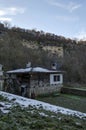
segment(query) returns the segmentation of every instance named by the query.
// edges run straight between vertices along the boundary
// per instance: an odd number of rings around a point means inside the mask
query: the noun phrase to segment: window
[[[60,75],[54,75],[53,80],[55,82],[60,81]]]
[[[63,75],[61,74],[50,74],[50,84],[62,84],[63,82]]]

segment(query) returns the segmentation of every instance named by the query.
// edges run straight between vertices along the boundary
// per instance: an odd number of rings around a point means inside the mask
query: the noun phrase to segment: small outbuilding
[[[19,82],[21,94],[23,96],[27,95],[28,97],[32,97],[30,96],[34,97],[35,95],[48,94],[46,93],[58,92],[60,91],[62,86],[63,86],[63,72],[58,70],[51,70],[40,67],[31,67],[23,69],[19,69],[8,71],[7,72],[7,73],[11,79],[13,78],[14,80],[15,78],[18,84]]]

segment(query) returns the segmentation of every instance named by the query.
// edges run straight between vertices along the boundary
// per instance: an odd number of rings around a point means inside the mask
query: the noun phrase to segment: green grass
[[[57,96],[40,97],[38,98],[37,99],[51,104],[63,107],[68,108],[74,110],[80,111],[86,113],[86,97],[77,96],[73,95],[63,94],[61,94]]]
[[[0,115],[0,130],[85,130],[86,122],[84,119],[80,119],[75,117],[61,114],[60,113],[56,114],[52,112],[43,110],[43,108],[37,109],[34,107],[29,106],[28,108],[23,108],[23,109],[19,106],[15,106],[17,107],[13,107],[8,114],[4,114]],[[48,116],[46,116],[40,115],[40,113],[44,113],[46,115]]]
[[[59,113],[56,114],[56,113],[44,110],[42,106],[41,106],[37,109],[34,105],[33,107],[29,105],[27,108],[23,108],[17,104],[16,106],[14,105],[11,107],[9,113],[5,113],[5,114],[0,111],[0,130],[86,130],[86,120],[83,118],[81,119],[77,117],[70,115],[66,115]],[[2,101],[7,103],[8,102],[9,104],[9,101],[4,99],[3,96],[0,96],[0,100],[2,103]],[[67,98],[71,96],[65,95],[62,95],[62,96]],[[50,97],[53,98],[53,102],[57,97]],[[72,96],[71,95],[72,99],[76,98],[73,96]],[[12,102],[13,104],[13,101],[10,101],[10,103]],[[60,97],[59,95],[58,98]],[[45,99],[45,98],[41,98],[44,99]],[[49,97],[45,97],[47,98]]]
[[[9,100],[1,95],[0,96],[0,101],[7,101]]]

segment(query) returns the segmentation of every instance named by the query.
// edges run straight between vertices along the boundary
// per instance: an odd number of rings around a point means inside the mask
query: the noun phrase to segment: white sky
[[[81,38],[86,37],[86,21],[85,23],[86,17],[86,13],[85,15],[86,9],[86,1],[84,0],[23,0],[0,0],[0,21],[8,21],[10,22],[12,26],[17,26],[22,28],[31,29],[35,28],[36,29],[40,31],[40,30],[44,30],[42,31],[52,33],[59,35],[66,36],[64,37],[74,38],[76,37]]]

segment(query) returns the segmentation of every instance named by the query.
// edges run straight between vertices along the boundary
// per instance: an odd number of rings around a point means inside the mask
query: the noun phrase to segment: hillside
[[[35,66],[39,66],[49,68],[51,68],[51,64],[53,63],[57,63],[58,69],[61,69],[65,71],[65,82],[77,82],[81,83],[86,84],[86,59],[85,61],[86,55],[86,41],[79,41],[64,37],[49,33],[46,33],[42,31],[37,31],[34,29],[30,30],[28,29],[24,29],[17,27],[9,27],[9,24],[3,25],[5,24],[0,23],[0,64],[2,64],[5,71],[8,70],[20,68],[25,68],[27,63],[30,62],[31,62],[33,67]]]
[[[3,64],[3,65],[6,70],[8,69],[12,69],[21,67],[25,67],[25,66],[28,61],[32,61],[31,62],[33,66],[37,65],[41,66],[50,67],[52,61],[53,62],[55,59],[57,62],[57,58],[53,58],[55,54],[55,57],[62,57],[63,55],[63,51],[62,47],[60,52],[57,45],[57,47],[53,46],[53,50],[51,45],[49,46],[46,44],[46,45],[42,45],[40,40],[40,42],[35,38],[34,40],[34,35],[32,38],[30,34],[25,32],[21,33],[21,30],[17,31],[16,31],[12,29],[7,29],[7,28],[2,31],[1,30],[0,41],[0,63]],[[45,44],[45,42],[43,42],[44,44]],[[27,33],[27,37],[26,35]]]
[[[48,104],[49,103],[46,103],[35,100],[25,98],[11,94],[3,92],[0,92],[0,130],[8,130],[6,129],[13,130],[31,130],[35,129],[33,130],[60,130],[58,129],[67,130],[85,130],[86,122],[86,114],[80,112],[74,111],[60,107]]]

